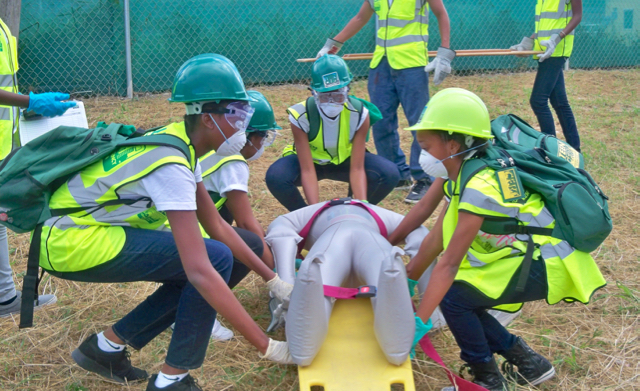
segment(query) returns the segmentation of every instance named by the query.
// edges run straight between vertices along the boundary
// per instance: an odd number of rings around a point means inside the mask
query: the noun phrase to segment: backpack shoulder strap
[[[308,140],[314,140],[319,132],[321,121],[319,110],[315,101],[314,97],[308,97],[306,103],[306,114],[309,121],[309,125]]]
[[[461,168],[459,189],[459,194],[461,197],[463,192],[471,178],[484,169],[488,167],[488,165],[482,158],[476,158],[465,161]],[[453,196],[453,188],[450,195]]]

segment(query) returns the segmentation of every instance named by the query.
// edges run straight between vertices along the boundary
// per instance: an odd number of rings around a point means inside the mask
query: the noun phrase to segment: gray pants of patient
[[[362,285],[373,285],[377,287],[377,296],[370,299],[374,314],[374,331],[379,344],[389,362],[398,366],[406,360],[411,348],[415,331],[414,316],[408,289],[405,267],[401,258],[402,250],[391,246],[387,240],[374,227],[352,221],[344,221],[330,227],[314,243],[299,270],[295,283],[286,319],[286,335],[292,357],[297,364],[303,366],[310,365],[322,345],[327,334],[329,321],[335,300],[324,296],[323,285],[354,287]]]

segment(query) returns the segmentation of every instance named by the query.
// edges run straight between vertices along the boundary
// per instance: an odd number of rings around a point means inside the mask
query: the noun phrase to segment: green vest
[[[540,51],[546,50],[540,45],[540,41],[547,40],[554,34],[559,34],[568,24],[572,18],[571,0],[538,0],[535,9],[535,33],[534,35],[535,41],[533,50]],[[553,52],[552,57],[570,57],[573,49],[574,37],[574,31],[560,41]],[[538,55],[533,55],[536,60]]]
[[[216,155],[214,150],[213,150],[200,158],[200,164],[202,171],[202,179],[212,174],[221,168],[226,164],[235,161],[240,161],[246,163],[246,161],[242,155],[236,155],[221,157]],[[222,208],[228,198],[222,197],[219,193],[209,189],[207,189],[218,210]]]
[[[515,234],[507,235],[491,235],[491,220],[508,219],[516,219],[520,225],[535,227],[554,228],[555,220],[544,204],[539,194],[529,192],[523,202],[505,202],[493,169],[487,168],[476,174],[468,183],[461,197],[457,184],[461,181],[453,182],[449,180],[445,185],[445,194],[451,199],[443,222],[443,246],[446,251],[457,225],[459,210],[484,217],[485,221],[461,263],[455,279],[472,285],[485,295],[493,299],[499,298],[502,294],[522,263],[527,245],[528,236]],[[590,254],[575,250],[565,241],[548,236],[533,235],[533,240],[536,246],[533,256],[534,262],[544,260],[547,274],[548,288],[547,302],[551,305],[563,300],[568,302],[577,301],[588,303],[594,291],[607,284]],[[523,304],[511,304],[497,307],[502,310],[517,311]]]
[[[17,51],[17,45],[16,38],[13,36],[4,22],[0,18],[0,89],[7,92],[18,93],[18,88],[16,74],[18,70]],[[19,114],[18,107],[0,105],[0,160],[2,160],[12,151],[12,141],[15,133],[17,133]]]
[[[337,154],[334,156],[329,153],[325,147],[323,127],[322,119],[319,122],[317,133],[313,127],[310,120],[310,127],[308,135],[311,154],[315,164],[332,164],[339,165],[351,156],[352,148],[352,139],[358,129],[362,111],[362,106],[358,111],[353,105],[349,98],[345,103],[339,119],[339,130],[337,148]],[[306,114],[309,119],[309,114],[307,111],[307,102],[315,98],[312,97],[307,100],[299,103],[288,108],[287,112],[297,120],[302,116]],[[288,145],[283,152],[283,157],[295,153],[295,145]],[[315,115],[319,117],[318,109],[315,104],[311,105],[310,110],[315,110]]]
[[[152,134],[168,134],[178,137],[190,145],[191,156],[189,160],[175,148],[143,145],[139,146],[123,147],[105,158],[85,168],[62,185],[51,197],[50,207],[55,209],[85,207],[96,207],[82,212],[50,218],[45,222],[42,231],[40,265],[46,270],[54,270],[60,272],[68,272],[85,270],[109,261],[119,254],[124,245],[126,237],[122,226],[144,229],[163,230],[166,214],[157,210],[149,198],[141,198],[131,205],[122,205],[99,207],[102,203],[119,198],[118,190],[124,186],[137,181],[161,167],[168,164],[180,164],[194,171],[196,162],[195,152],[185,131],[184,123],[175,123],[158,130]]]
[[[389,8],[388,0],[368,0],[377,17],[376,45],[370,67],[375,69],[385,55],[392,69],[401,69],[424,66],[428,64],[428,43],[429,7],[426,0],[394,0]]]

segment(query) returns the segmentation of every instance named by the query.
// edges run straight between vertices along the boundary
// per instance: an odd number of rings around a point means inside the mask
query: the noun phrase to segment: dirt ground
[[[595,294],[590,305],[531,303],[525,305],[523,314],[509,327],[513,333],[523,336],[532,347],[550,359],[558,370],[556,378],[542,386],[541,390],[640,390],[640,244],[640,168],[640,70],[566,71],[567,91],[577,120],[588,170],[608,195],[615,230],[593,254],[609,284]],[[145,390],[146,383],[121,387],[101,380],[75,365],[69,354],[87,335],[100,331],[123,316],[156,288],[153,283],[99,284],[78,283],[47,277],[43,283],[46,293],[55,293],[59,299],[57,304],[36,313],[34,328],[18,331],[18,319],[7,318],[0,321],[0,390]],[[206,390],[298,390],[297,371],[294,366],[283,366],[259,359],[257,352],[242,336],[227,342],[211,342],[203,368],[191,372]],[[309,95],[304,84],[255,88],[266,95],[276,110],[278,122],[284,128],[276,142],[259,160],[251,163],[250,197],[255,215],[265,228],[276,217],[286,211],[269,193],[264,182],[266,170],[279,156],[284,146],[293,141],[284,109]],[[489,107],[492,118],[502,114],[513,113],[538,126],[528,103],[535,73],[451,77],[430,92],[453,86],[466,88],[480,95]],[[131,101],[110,97],[84,99],[91,127],[98,121],[117,122],[148,128],[180,120],[184,112],[183,105],[167,103],[168,94],[140,96]],[[269,323],[266,286],[252,274],[235,289],[235,294],[255,320],[265,329]],[[169,329],[140,351],[132,354],[132,362],[153,374],[161,368],[171,334]],[[448,384],[444,371],[420,353],[413,362],[417,390],[437,390]],[[20,285],[25,271],[29,236],[10,233],[10,249],[16,284]],[[433,332],[432,340],[448,365],[456,371],[460,367],[459,349],[448,330]],[[403,214],[411,208],[403,202],[406,191],[394,191],[380,205]],[[347,184],[324,181],[321,185],[321,199],[347,195]],[[403,150],[409,152],[410,133],[401,129],[408,124],[401,114],[400,132]],[[352,91],[356,96],[367,98],[365,81],[354,82]],[[283,331],[278,331],[273,338],[284,339]],[[430,228],[433,218],[424,223]],[[555,124],[561,138],[560,125]],[[376,150],[370,141],[369,150]]]

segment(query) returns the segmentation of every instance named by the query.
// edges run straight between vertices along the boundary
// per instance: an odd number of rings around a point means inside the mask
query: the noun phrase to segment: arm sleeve
[[[188,168],[180,164],[169,164],[159,168],[149,175],[141,179],[139,183],[149,196],[156,207],[158,211],[177,210],[196,210],[196,177]]]
[[[226,164],[216,171],[203,179],[204,184],[207,190],[219,193],[222,197],[226,197],[226,194],[231,191],[236,190],[248,192],[249,168],[247,164],[241,161],[233,161]]]
[[[302,130],[306,133],[308,134],[309,132],[309,122],[306,114],[301,114],[297,120],[290,114],[289,115],[289,121],[300,128]]]

